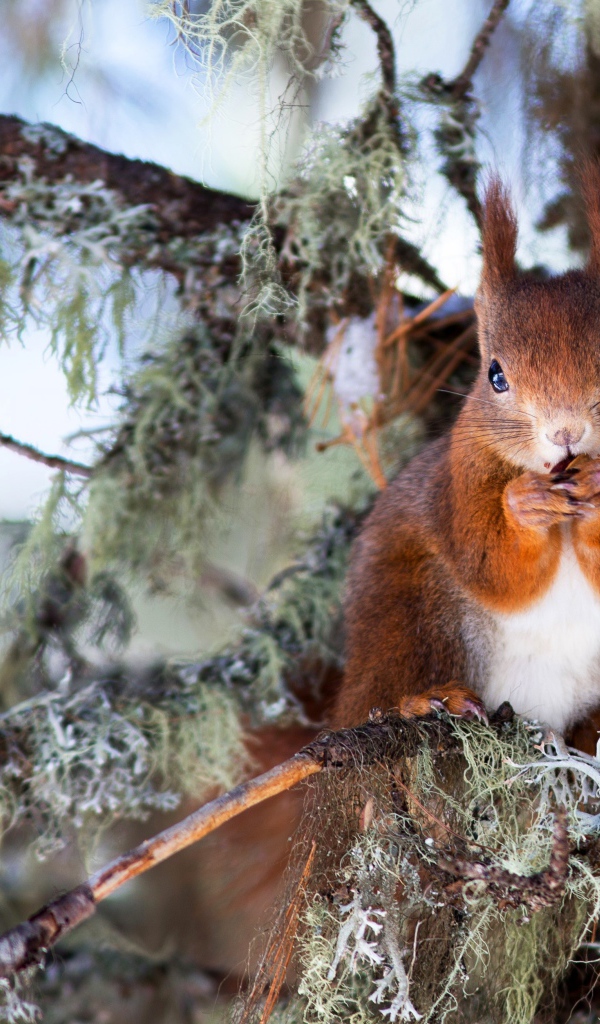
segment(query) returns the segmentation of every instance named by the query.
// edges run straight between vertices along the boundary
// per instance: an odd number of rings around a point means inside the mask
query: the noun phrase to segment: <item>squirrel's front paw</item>
[[[421,693],[403,698],[398,709],[401,715],[406,718],[424,717],[434,710],[445,710],[451,715],[467,719],[477,718],[487,723],[488,719],[484,703],[472,690],[456,682],[452,682],[431,688]]]
[[[561,473],[553,474],[552,479],[552,490],[556,493],[560,493],[566,496],[573,513],[582,519],[597,515],[600,510],[600,460],[584,459],[580,457],[581,461],[578,460]]]
[[[545,529],[556,523],[581,514],[582,509],[576,499],[561,484],[567,477],[568,472],[554,475],[528,471],[513,479],[507,486],[504,493],[505,506],[509,515],[519,526],[532,529]]]

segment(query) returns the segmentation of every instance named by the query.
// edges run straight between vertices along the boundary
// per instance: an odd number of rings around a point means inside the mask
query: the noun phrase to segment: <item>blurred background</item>
[[[357,116],[377,74],[376,44],[357,13],[350,11],[340,32],[340,58],[333,69],[305,83],[283,115],[278,108],[289,87],[289,70],[283,57],[275,58],[264,84],[250,68],[225,84],[185,51],[158,5],[114,0],[2,0],[0,108],[32,122],[48,122],[110,151],[152,161],[218,189],[257,199],[266,174],[268,191],[277,188],[291,175],[312,127],[321,122],[339,124]],[[540,38],[546,24],[564,67],[574,66],[581,56],[582,22],[593,19],[593,4],[550,5],[521,0],[512,3],[497,32],[493,48],[475,76],[481,116],[476,143],[481,164],[499,169],[511,186],[519,211],[521,230],[520,255],[525,265],[540,263],[552,270],[562,269],[578,259],[569,248],[564,224],[541,235],[533,229],[548,195],[557,190],[559,146],[532,147],[526,92],[532,53],[549,42]],[[50,342],[50,332],[29,322],[21,339],[6,337],[0,377],[0,429],[45,450],[87,460],[94,448],[85,431],[111,423],[118,403],[111,391],[148,342],[148,323],[157,315],[154,275],[141,273],[137,301],[124,353],[110,327],[93,402],[73,402]],[[230,567],[257,584],[264,584],[281,557],[286,558],[294,522],[304,520],[312,502],[343,494],[351,455],[334,451],[312,459],[312,441],[307,466],[257,466],[245,482],[237,532],[229,533],[222,556]],[[462,200],[440,174],[428,173],[435,149],[426,136],[428,113],[420,110],[416,126],[423,131],[421,166],[413,168],[413,184],[404,204],[403,234],[416,243],[449,286],[472,297],[478,278],[477,229]],[[384,1],[377,6],[395,38],[399,82],[435,71],[448,80],[460,72],[489,5],[478,0]],[[27,520],[44,501],[52,471],[0,448],[0,515],[10,521]],[[178,612],[175,621],[140,598],[137,647],[145,649],[147,637],[171,650],[190,649],[206,637],[199,616]],[[432,297],[422,282],[413,280],[410,287],[424,298]],[[214,637],[216,616],[206,609],[207,628]],[[169,326],[169,310],[161,296],[161,317]],[[11,244],[10,231],[2,226],[4,247]],[[173,301],[170,324],[177,319],[177,305]],[[229,625],[230,608],[218,612]],[[308,380],[312,371],[308,362],[301,369]],[[318,23],[317,6],[309,16]],[[271,491],[277,500],[262,501]]]
[[[0,90],[0,109],[33,122],[46,121],[110,151],[156,162],[214,187],[255,199],[259,195],[262,171],[259,87],[249,71],[223,90],[181,51],[165,18],[150,17],[148,4],[110,0],[70,3],[66,0],[15,3],[5,0],[1,6],[4,27],[0,41],[3,69]],[[498,30],[493,49],[477,74],[477,95],[483,109],[477,150],[483,164],[500,169],[512,188],[519,210],[523,264],[543,263],[553,270],[572,264],[564,226],[540,236],[532,229],[547,193],[556,187],[558,151],[548,162],[529,146],[523,91],[535,35],[528,36],[537,4],[523,0],[512,4]],[[115,340],[109,347],[95,409],[73,408],[43,331],[29,331],[25,348],[12,344],[4,350],[0,400],[4,430],[49,450],[63,450],[65,438],[83,427],[105,423],[115,409],[106,393],[119,366]],[[311,126],[320,121],[336,123],[355,117],[371,88],[377,65],[375,41],[357,14],[350,14],[342,32],[343,55],[332,76],[311,82],[269,141],[269,172],[272,188],[289,176]],[[489,5],[478,0],[403,2],[388,0],[377,7],[394,34],[399,76],[437,71],[447,79],[459,73]],[[404,226],[448,284],[468,296],[475,292],[478,274],[477,231],[463,203],[440,175],[427,174],[417,183]],[[0,450],[1,514],[11,519],[27,516],[36,508],[50,475],[45,469]],[[560,50],[566,67],[578,59],[581,23],[591,5],[555,5],[561,14]],[[286,89],[286,70],[282,61],[270,70],[269,95],[273,109]],[[137,351],[129,338],[127,357],[134,359]],[[77,449],[82,458],[92,449],[79,442]]]

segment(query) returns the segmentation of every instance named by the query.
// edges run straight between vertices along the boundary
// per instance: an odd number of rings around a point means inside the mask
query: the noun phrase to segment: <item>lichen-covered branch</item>
[[[392,778],[395,767],[431,746],[438,751],[456,748],[456,738],[442,721],[437,727],[433,721],[419,726],[395,714],[376,713],[362,726],[324,734],[283,763],[251,780],[242,783],[100,869],[84,883],[47,906],[0,938],[0,977],[6,977],[36,962],[49,947],[93,913],[97,904],[128,881],[204,837],[238,814],[322,771],[339,769],[360,773],[374,766],[387,766]],[[550,863],[546,869],[530,875],[519,875],[488,863],[441,859],[437,866],[464,881],[481,881],[492,893],[500,908],[526,906],[533,912],[552,905],[563,897],[569,868],[569,842],[564,809],[556,814]],[[375,920],[373,914],[385,920],[392,910],[386,903],[380,911],[363,905],[364,894],[360,886],[366,884],[367,874],[362,883],[354,883],[354,916],[347,919],[337,938],[335,956],[327,977],[332,980],[346,950],[347,943],[356,929],[354,957],[368,954],[374,966],[383,962],[373,942],[365,943],[363,921]],[[392,966],[403,1000],[407,995],[406,976],[400,961],[394,929],[387,920],[384,930],[397,955]],[[372,796],[370,813],[364,819],[363,830],[368,830],[373,822],[374,809]],[[377,828],[382,836],[385,822],[382,818]],[[390,975],[386,987],[393,988]],[[351,903],[340,908],[347,912]],[[394,898],[394,885],[388,895]],[[385,887],[379,898],[385,900]],[[372,925],[378,935],[380,926]]]
[[[360,769],[376,763],[392,763],[417,752],[420,735],[413,723],[393,714],[384,716],[380,712],[363,726],[327,733],[281,764],[251,780],[241,783],[228,793],[218,797],[177,823],[117,858],[90,877],[87,882],[61,897],[0,937],[0,977],[6,977],[37,962],[41,954],[73,928],[90,917],[98,903],[129,881],[199,840],[245,810],[294,786],[303,780],[326,769]],[[465,870],[463,865],[456,865],[456,873]],[[563,821],[562,832],[566,835]]]
[[[564,812],[557,812],[548,867],[518,874],[497,865],[506,852],[530,862],[548,840],[548,806],[540,802],[540,792],[523,783],[514,756],[538,749],[521,722],[501,714],[490,725],[454,723],[445,715],[417,723],[379,712],[362,726],[324,734],[277,767],[227,793],[122,856],[0,938],[0,977],[5,977],[41,960],[48,948],[93,913],[98,903],[123,884],[204,836],[244,810],[312,776],[322,776],[298,836],[302,886],[292,879],[293,892],[302,893],[294,905],[300,924],[299,996],[292,996],[294,1011],[301,1002],[308,1021],[339,1020],[349,998],[365,1013],[374,1002],[390,1020],[433,1019],[465,983],[464,962],[472,984],[488,984],[479,947],[516,940],[526,928],[556,938],[555,955],[562,966],[598,904],[598,884],[585,861],[586,851],[576,850],[571,858]],[[278,980],[297,931],[283,914],[285,947],[272,936],[261,969],[262,984]],[[492,992],[511,993],[516,985],[529,1008],[538,1004],[539,988],[528,990],[529,961],[506,961],[512,978],[493,977]],[[475,847],[484,851],[477,862],[437,853]],[[466,880],[481,884],[482,890],[463,898],[460,893]],[[446,871],[460,878],[459,890],[439,879]],[[554,925],[557,901],[561,904],[564,935]],[[406,799],[400,799],[395,782],[405,778]],[[535,947],[537,971],[548,946]],[[424,801],[437,808],[438,814],[423,817]],[[570,920],[564,903],[581,904]],[[251,1004],[243,1020],[254,1020],[256,1008]],[[518,912],[535,913],[536,923]],[[498,778],[499,765],[507,774]]]
[[[39,961],[41,955],[67,933],[92,915],[97,904],[125,883],[202,838],[233,817],[258,803],[294,786],[303,779],[323,769],[309,754],[301,753],[257,778],[241,784],[230,792],[212,801],[177,824],[167,829],[119,857],[93,875],[87,882],[55,900],[23,923],[0,937],[0,977],[7,977]]]
[[[152,218],[159,243],[164,243],[174,237],[187,238],[211,232],[222,225],[251,220],[254,206],[244,198],[209,188],[156,164],[111,153],[48,124],[31,124],[15,116],[0,115],[0,191],[19,177],[25,163],[31,176],[55,184],[68,178],[83,184],[90,184],[99,180],[112,190],[125,206],[146,206]],[[0,206],[0,213],[9,218],[12,213],[10,199]],[[139,258],[144,260],[144,253],[140,249]]]
[[[202,324],[216,351],[240,343],[240,335],[293,342],[305,334],[310,321],[310,350],[321,353],[326,342],[327,311],[333,299],[342,306],[354,303],[356,294],[369,304],[368,275],[378,272],[381,248],[397,215],[405,174],[403,166],[408,135],[399,126],[396,97],[383,86],[363,123],[343,129],[347,158],[339,154],[339,138],[330,149],[339,156],[326,185],[307,153],[299,163],[297,181],[269,202],[269,223],[256,232],[251,225],[255,207],[236,197],[213,191],[159,167],[104,152],[50,126],[33,126],[15,118],[0,118],[0,215],[13,230],[0,262],[0,333],[23,335],[29,319],[49,330],[51,347],[60,358],[72,400],[96,398],[97,365],[114,333],[123,350],[145,286],[141,271],[159,268],[177,281],[180,306]],[[398,237],[397,263],[435,287],[444,287],[437,274],[415,247]],[[277,293],[280,273],[284,279],[289,308],[286,320],[274,317],[275,308],[256,297],[259,292]],[[335,237],[328,222],[330,209],[343,222]],[[260,313],[256,323],[241,314],[251,306]],[[261,231],[269,235],[267,267],[263,266],[265,239]],[[243,263],[247,271],[243,282],[239,277]]]
[[[406,751],[405,741],[408,730],[415,737],[414,727],[393,716],[368,723],[364,726],[326,735],[303,749],[291,758],[256,778],[240,784],[231,791],[215,799],[186,818],[117,858],[89,878],[87,882],[55,900],[30,918],[0,937],[0,977],[6,977],[39,961],[41,955],[69,931],[92,915],[97,904],[125,883],[202,838],[233,817],[326,768],[355,767]]]
[[[292,899],[314,841],[316,845],[313,871],[302,887],[306,893],[297,939],[297,990],[286,1004],[286,1020],[308,1024],[341,1024],[350,1016],[363,1024],[380,1014],[391,1022],[417,1020],[433,1024],[459,1009],[461,1020],[530,1023],[545,993],[552,999],[553,986],[600,907],[600,881],[597,876],[598,838],[579,843],[578,807],[583,791],[580,775],[562,810],[520,767],[525,761],[545,766],[538,728],[515,717],[507,705],[484,726],[446,718],[410,723],[388,716],[328,738],[327,762],[341,770],[316,774],[296,841],[296,857],[282,908]],[[287,918],[281,910],[266,948],[274,954],[272,965],[261,963],[261,976],[274,978]],[[260,1007],[251,1007],[243,1022],[260,1024]],[[596,788],[589,807],[599,799],[600,789]]]

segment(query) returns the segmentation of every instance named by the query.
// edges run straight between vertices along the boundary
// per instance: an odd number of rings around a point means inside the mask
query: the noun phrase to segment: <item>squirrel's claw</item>
[[[562,492],[566,497],[569,504],[577,506],[582,510],[597,510],[600,497],[600,467],[597,460],[591,461],[580,467],[569,468],[562,472],[553,474],[550,489],[553,493]]]
[[[439,686],[433,687],[423,693],[404,698],[399,704],[399,712],[405,718],[425,717],[433,710],[443,710],[453,716],[468,719],[477,719],[487,724],[488,718],[484,703],[473,691],[462,685],[454,682]]]

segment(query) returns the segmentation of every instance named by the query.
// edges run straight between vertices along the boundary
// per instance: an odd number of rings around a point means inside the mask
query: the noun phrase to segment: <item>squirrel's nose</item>
[[[549,440],[555,445],[562,447],[569,447],[578,443],[582,437],[585,429],[584,425],[567,428],[562,428],[558,430],[552,435],[547,435]]]

